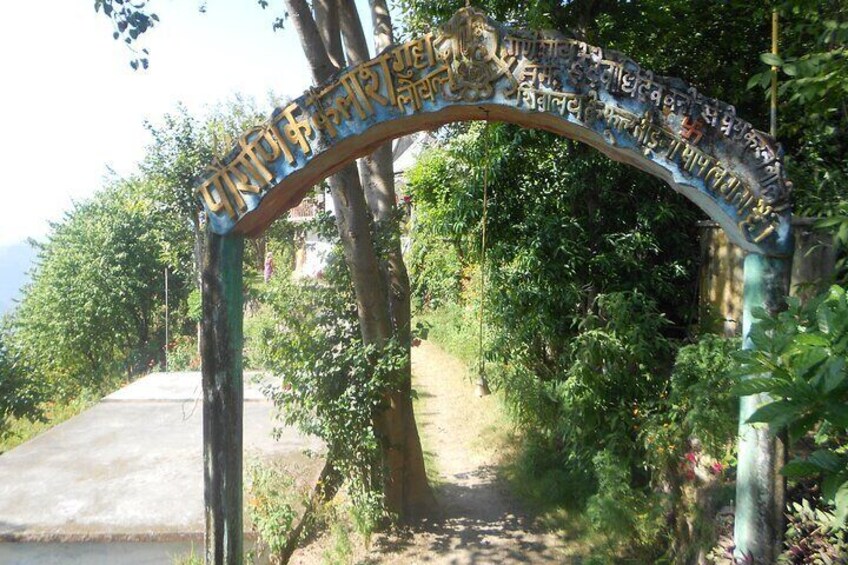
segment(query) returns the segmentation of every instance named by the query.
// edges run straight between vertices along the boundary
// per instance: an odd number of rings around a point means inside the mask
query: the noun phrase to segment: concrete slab
[[[200,372],[172,372],[168,373],[156,372],[143,377],[105,397],[103,401],[142,401],[146,400],[173,401],[183,401],[200,400],[202,388]],[[254,372],[246,372],[244,378],[245,383],[244,392],[245,401],[264,401],[265,399],[261,391],[263,385],[266,381],[262,373]]]
[[[0,456],[0,541],[25,543],[0,543],[0,563],[90,563],[104,556],[103,548],[91,555],[88,548],[109,544],[109,552],[125,550],[139,559],[118,559],[111,562],[142,563],[152,554],[160,558],[178,547],[201,546],[204,528],[203,509],[202,413],[198,373],[158,373],[142,378],[88,410],[24,444]],[[244,406],[245,461],[256,458],[280,460],[305,482],[315,478],[322,461],[305,456],[304,451],[323,452],[323,446],[317,439],[303,436],[292,428],[283,428],[279,439],[272,438],[273,407],[254,389]],[[60,554],[68,558],[50,561]]]

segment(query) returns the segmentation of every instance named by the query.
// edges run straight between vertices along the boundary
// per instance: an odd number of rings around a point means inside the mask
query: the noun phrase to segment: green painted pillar
[[[768,401],[767,395],[744,396],[740,401],[740,418],[734,539],[736,544],[735,555],[742,563],[773,564],[783,535],[783,515],[785,499],[785,482],[779,472],[784,462],[785,456],[782,443],[762,423],[755,426],[744,424],[758,406]],[[784,308],[791,274],[791,257],[770,257],[750,252],[744,262],[743,325],[743,348],[750,349],[755,348],[749,337],[752,324],[756,323],[752,315],[753,308],[761,307],[774,315]]]
[[[202,303],[201,346],[203,393],[203,430],[206,563],[218,565],[242,564],[243,559],[243,421],[243,376],[242,359],[243,329],[243,259],[244,242],[241,236],[221,236],[207,232],[202,279]]]

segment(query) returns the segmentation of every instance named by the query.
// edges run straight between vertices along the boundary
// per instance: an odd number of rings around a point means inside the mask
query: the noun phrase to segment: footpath
[[[438,474],[436,489],[441,515],[417,527],[375,536],[370,550],[360,549],[354,563],[405,565],[561,564],[571,562],[560,538],[536,526],[529,514],[522,511],[520,502],[512,496],[506,484],[498,477],[497,470],[506,455],[500,451],[500,440],[509,430],[495,396],[479,398],[463,364],[434,344],[425,341],[412,350],[413,388],[417,391],[416,418],[427,460]],[[290,563],[300,565],[322,563],[322,539],[296,552]]]

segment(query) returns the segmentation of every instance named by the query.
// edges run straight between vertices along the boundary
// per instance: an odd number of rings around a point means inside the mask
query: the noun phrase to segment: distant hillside
[[[0,315],[4,314],[15,306],[13,300],[20,297],[19,290],[28,280],[27,273],[31,268],[37,253],[26,241],[21,243],[0,247]]]

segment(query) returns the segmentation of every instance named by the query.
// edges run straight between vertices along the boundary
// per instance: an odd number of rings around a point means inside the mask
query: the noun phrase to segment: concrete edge
[[[170,398],[166,399],[160,398],[135,398],[131,399],[121,398],[109,398],[105,397],[92,406],[93,407],[101,403],[107,404],[120,403],[131,403],[135,402],[142,403],[197,403],[199,406],[202,402],[202,398]],[[272,401],[266,397],[260,398],[244,398],[243,403],[269,403]]]
[[[149,532],[127,533],[87,533],[81,532],[75,533],[29,532],[27,533],[10,533],[0,534],[0,543],[163,543],[186,542],[198,542],[202,545],[204,541],[204,532]],[[253,531],[244,531],[244,540],[253,542],[257,538]]]

